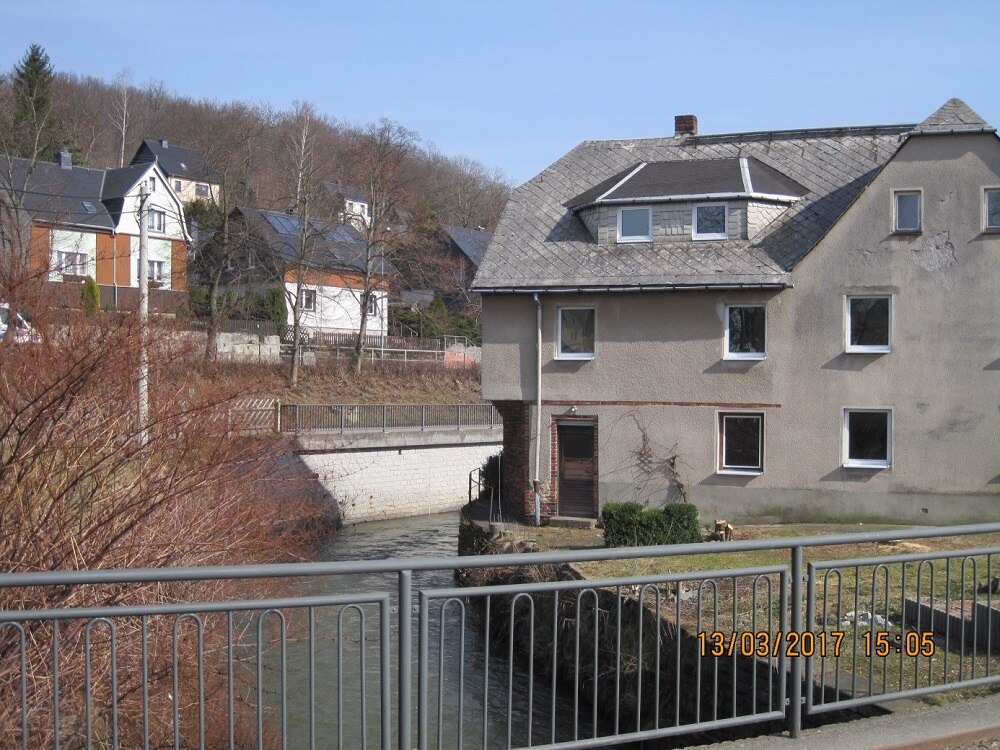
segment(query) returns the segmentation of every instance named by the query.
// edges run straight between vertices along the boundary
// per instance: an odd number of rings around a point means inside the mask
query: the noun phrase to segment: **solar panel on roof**
[[[298,217],[286,214],[266,214],[266,219],[278,233],[287,235],[296,234],[300,226]]]

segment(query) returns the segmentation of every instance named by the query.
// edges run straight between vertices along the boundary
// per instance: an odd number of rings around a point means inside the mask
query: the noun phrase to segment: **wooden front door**
[[[591,424],[557,424],[559,456],[558,477],[558,515],[591,518],[596,517],[596,477],[597,473],[594,448],[595,438],[595,427]]]

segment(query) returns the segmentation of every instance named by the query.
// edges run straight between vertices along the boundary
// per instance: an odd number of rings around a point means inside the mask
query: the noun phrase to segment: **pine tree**
[[[48,158],[58,145],[58,126],[53,109],[52,88],[54,73],[49,57],[40,45],[32,44],[20,62],[15,65],[12,76],[13,110],[11,155],[19,156],[31,159]]]

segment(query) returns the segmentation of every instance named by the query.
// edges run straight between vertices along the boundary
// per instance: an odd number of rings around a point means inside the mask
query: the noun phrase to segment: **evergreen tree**
[[[15,65],[12,77],[13,111],[11,155],[33,159],[49,158],[58,145],[58,125],[54,116],[52,88],[54,73],[49,57],[40,45],[32,44],[20,62]]]

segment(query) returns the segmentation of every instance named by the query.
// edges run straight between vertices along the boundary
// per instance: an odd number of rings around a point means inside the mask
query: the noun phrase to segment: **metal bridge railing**
[[[494,429],[502,427],[502,420],[493,404],[277,404],[277,430],[283,432],[351,432],[392,431],[409,430],[487,428]]]
[[[997,524],[713,544],[451,558],[216,567],[0,574],[6,609],[0,610],[0,747],[145,747],[257,748],[604,747],[646,739],[780,721],[797,737],[803,716],[858,704],[1000,682],[997,545],[837,559],[830,548],[934,537],[1000,533]],[[648,559],[768,551],[775,564],[651,574]],[[600,580],[582,580],[573,564],[609,561],[617,571]],[[456,572],[464,586],[429,580],[432,571]],[[486,585],[495,570],[505,571],[502,585]],[[342,584],[360,573],[366,576],[355,588]]]

